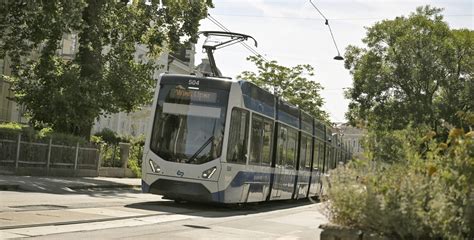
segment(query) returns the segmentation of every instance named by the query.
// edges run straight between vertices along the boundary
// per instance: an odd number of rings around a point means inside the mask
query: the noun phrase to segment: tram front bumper
[[[142,187],[142,191],[162,195],[166,198],[178,200],[183,200],[199,202],[219,202],[219,198],[217,193],[213,194],[203,183],[197,182],[184,181],[180,179],[162,179],[155,180],[150,186],[144,186],[145,182],[143,182]],[[205,185],[211,185],[215,184],[217,188],[217,182],[207,182],[206,180]]]

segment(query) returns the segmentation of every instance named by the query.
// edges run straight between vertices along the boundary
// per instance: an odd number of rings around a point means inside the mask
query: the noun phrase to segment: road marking
[[[68,211],[80,213],[91,214],[95,214],[102,215],[110,217],[130,217],[134,216],[136,217],[142,215],[142,214],[135,212],[120,210],[120,206],[115,208],[91,208],[73,209],[69,209]]]
[[[116,228],[129,227],[153,224],[196,218],[201,218],[197,216],[184,215],[178,214],[174,214],[172,215],[164,215],[156,216],[140,217],[120,220],[116,220],[101,222],[83,223],[67,225],[55,226],[47,226],[26,228],[22,228],[3,230],[0,231],[0,236],[4,239],[15,238],[29,236],[31,237],[47,235],[83,231],[89,231]]]

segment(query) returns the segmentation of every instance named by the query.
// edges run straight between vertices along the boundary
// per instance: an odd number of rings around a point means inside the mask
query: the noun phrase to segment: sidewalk
[[[97,177],[72,177],[68,178],[64,177],[49,177],[27,176],[20,176],[0,175],[0,191],[8,190],[21,191],[38,192],[62,194],[65,193],[73,193],[77,190],[82,189],[105,188],[139,188],[141,185],[141,179],[137,178],[119,178]]]

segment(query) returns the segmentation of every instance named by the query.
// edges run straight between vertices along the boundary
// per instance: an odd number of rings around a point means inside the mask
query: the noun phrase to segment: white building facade
[[[10,85],[3,76],[7,76],[11,75],[10,64],[8,58],[0,59],[0,122],[16,122],[26,124],[29,122],[24,116],[24,108],[20,105],[13,101],[14,94],[10,87]]]
[[[343,136],[343,142],[349,147],[352,152],[354,157],[362,158],[363,156],[364,149],[363,148],[363,139],[367,133],[366,130],[358,128],[352,126],[347,123],[343,123],[337,126],[338,129]]]

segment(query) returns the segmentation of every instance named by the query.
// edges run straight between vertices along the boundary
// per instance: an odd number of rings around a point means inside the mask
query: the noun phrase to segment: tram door
[[[277,147],[276,162],[274,172],[274,179],[271,199],[291,199],[293,193],[295,181],[295,176],[296,172],[295,167],[297,151],[297,144],[298,134],[296,130],[290,128],[285,126],[280,126],[278,133],[278,140]]]
[[[287,133],[287,129],[284,127],[279,126],[277,132],[278,136],[277,141],[277,148],[275,149],[276,153],[276,161],[274,171],[274,176],[273,185],[271,193],[271,199],[280,199],[283,187],[284,181],[284,158],[286,155],[286,149],[284,146],[285,141],[286,143]]]
[[[272,192],[272,199],[277,199],[281,198],[281,194],[283,186],[284,167],[283,158],[279,157],[277,157],[276,161],[274,176],[275,174],[274,181]],[[278,151],[283,150],[285,149],[280,148],[276,150]]]

